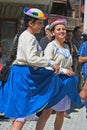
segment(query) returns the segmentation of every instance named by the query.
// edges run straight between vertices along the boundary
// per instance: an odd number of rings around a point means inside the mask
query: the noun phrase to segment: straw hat
[[[41,20],[49,18],[48,17],[48,15],[43,13],[40,9],[34,8],[30,8],[26,7],[26,9],[25,7],[23,11],[24,13],[25,14],[34,18],[41,19]]]
[[[67,24],[67,23],[66,19],[62,18],[60,18],[56,20],[51,22],[50,25],[51,30],[53,27],[54,27],[59,24],[62,24],[66,26]]]

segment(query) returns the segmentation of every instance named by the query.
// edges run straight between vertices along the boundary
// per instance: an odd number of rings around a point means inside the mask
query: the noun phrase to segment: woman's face
[[[37,20],[34,22],[29,22],[29,26],[31,29],[33,33],[33,34],[40,33],[41,29],[43,26],[43,21],[41,20]]]
[[[65,40],[66,34],[66,29],[64,25],[63,24],[59,24],[55,26],[54,29],[53,34],[57,40]]]

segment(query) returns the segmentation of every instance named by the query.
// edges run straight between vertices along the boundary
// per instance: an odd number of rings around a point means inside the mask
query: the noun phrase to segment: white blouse
[[[50,59],[56,62],[56,64],[59,64],[61,68],[69,69],[72,70],[71,65],[72,67],[72,57],[70,53],[69,48],[67,44],[64,44],[64,48],[60,48],[54,39],[53,41],[48,44],[44,52],[44,57],[48,59]]]
[[[16,59],[13,64],[24,65],[26,65],[34,67],[43,67],[52,66],[56,63],[54,61],[47,59],[44,57],[42,57],[42,54],[43,52],[39,44],[34,35],[33,35],[27,30],[26,30],[20,35],[19,39],[18,44],[17,54]]]

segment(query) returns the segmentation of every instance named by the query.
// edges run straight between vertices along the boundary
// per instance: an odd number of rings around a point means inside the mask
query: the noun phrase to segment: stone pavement
[[[79,109],[74,107],[72,107],[70,112],[71,113],[69,113],[71,117],[71,119],[64,118],[64,123],[62,129],[63,130],[87,130],[87,117],[86,119],[87,114],[85,110],[85,107],[84,106]],[[10,130],[10,126],[12,122],[9,120],[5,120],[1,119],[0,122],[0,130]],[[53,125],[54,120],[55,118],[55,114],[52,114],[48,120],[44,129],[45,130],[54,130]],[[37,121],[27,121],[25,125],[24,126],[23,130],[35,130],[35,126]]]

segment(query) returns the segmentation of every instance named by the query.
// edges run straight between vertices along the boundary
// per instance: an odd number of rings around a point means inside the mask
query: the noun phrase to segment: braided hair
[[[3,67],[0,74],[0,79],[2,82],[2,87],[7,80],[10,70],[11,67],[13,62],[16,58],[17,53],[18,41],[19,37],[23,31],[24,32],[27,28],[28,26],[28,22],[31,21],[34,23],[37,19],[38,18],[35,18],[25,15],[24,20],[24,22],[21,27],[20,27],[16,36],[16,39],[15,39],[13,48],[7,59],[5,63],[5,67],[4,65]]]

